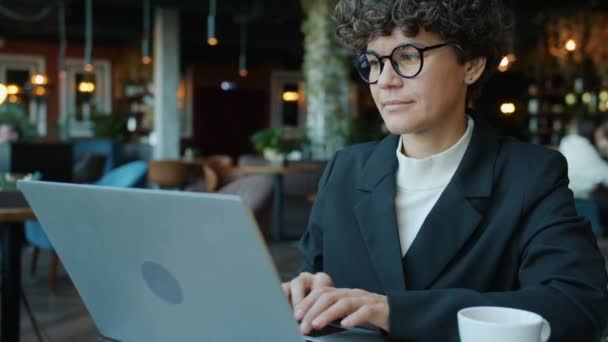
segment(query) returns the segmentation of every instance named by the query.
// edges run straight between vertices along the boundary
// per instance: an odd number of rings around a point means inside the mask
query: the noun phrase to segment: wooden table
[[[8,342],[15,342],[19,341],[20,333],[20,308],[21,286],[21,233],[23,230],[23,223],[28,220],[35,220],[36,218],[32,211],[29,207],[6,207],[0,207],[0,223],[9,224],[2,231],[2,292],[1,290],[2,303],[1,308],[2,318],[0,330],[1,341]]]
[[[242,174],[269,174],[274,176],[273,214],[271,232],[271,239],[275,241],[280,241],[281,239],[283,222],[283,176],[288,174],[301,173],[316,173],[321,171],[321,167],[316,165],[304,165],[292,164],[285,166],[239,166],[238,171]]]

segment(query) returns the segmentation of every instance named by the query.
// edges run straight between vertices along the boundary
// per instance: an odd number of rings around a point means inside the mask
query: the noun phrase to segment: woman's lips
[[[388,112],[391,112],[400,111],[412,106],[415,102],[416,101],[389,101],[384,103],[384,110]]]

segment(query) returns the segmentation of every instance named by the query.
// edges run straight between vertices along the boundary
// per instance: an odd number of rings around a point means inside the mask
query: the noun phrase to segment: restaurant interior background
[[[353,53],[335,48],[334,42],[324,42],[333,29],[326,6],[314,5],[323,1],[246,0],[176,1],[112,0],[94,1],[88,18],[84,1],[3,1],[0,11],[0,80],[5,86],[4,112],[17,110],[36,127],[26,130],[28,137],[48,141],[90,138],[110,138],[129,143],[154,145],[154,43],[155,7],[177,8],[179,72],[178,103],[180,119],[181,153],[190,146],[197,155],[228,154],[235,158],[242,154],[254,152],[250,139],[252,134],[266,128],[290,128],[293,136],[320,135],[336,146],[376,137],[382,134],[381,120],[364,84],[359,81],[351,63]],[[507,0],[506,5],[514,10],[514,27],[507,37],[506,55],[499,72],[490,82],[477,106],[501,131],[535,143],[556,145],[574,116],[586,114],[604,115],[608,110],[608,22],[606,18],[608,2],[597,0],[573,1],[525,1]],[[326,108],[327,104],[310,103],[310,96],[324,96],[306,90],[315,88],[347,96],[348,102],[338,108]],[[323,111],[325,134],[316,132],[313,110]],[[339,77],[315,79],[315,73],[334,66]],[[17,120],[9,115],[2,115],[0,120]]]
[[[43,179],[101,184],[122,165],[142,166],[137,177],[127,186],[136,186],[240,194],[253,211],[282,279],[289,279],[300,263],[294,242],[303,234],[323,165],[337,149],[351,144],[380,138],[387,133],[366,84],[360,81],[352,62],[355,54],[339,46],[334,37],[333,0],[0,0],[0,174],[0,190],[14,189],[14,181],[5,174],[40,172]],[[587,116],[608,120],[608,0],[503,0],[513,15],[513,26],[506,36],[505,55],[474,107],[501,133],[555,148],[576,118]],[[81,302],[54,257],[43,277],[24,278],[24,287],[43,329],[57,340],[89,340],[96,336],[95,328]],[[32,245],[53,252],[39,226],[27,230],[24,238]],[[34,273],[38,253],[24,253],[24,264]],[[21,335],[34,340],[35,330],[22,319]]]

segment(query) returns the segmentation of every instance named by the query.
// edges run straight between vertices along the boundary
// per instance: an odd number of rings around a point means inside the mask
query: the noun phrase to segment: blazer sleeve
[[[568,187],[567,168],[565,160],[559,153],[552,153],[542,163],[543,167],[535,168],[538,174],[531,173],[529,179],[536,180],[530,187],[522,203],[523,212],[519,254],[521,259],[518,267],[519,285],[517,291],[482,293],[467,289],[437,289],[417,291],[392,291],[387,293],[390,312],[390,336],[395,338],[422,341],[458,341],[457,311],[465,307],[478,306],[502,306],[519,308],[536,312],[549,321],[552,330],[551,341],[599,341],[608,316],[607,283],[604,261],[592,236],[588,222],[576,215],[572,194]]]
[[[323,271],[323,233],[319,223],[321,220],[321,209],[325,200],[326,185],[336,161],[338,157],[339,150],[328,163],[325,168],[323,173],[319,181],[317,195],[310,214],[308,226],[305,233],[300,240],[299,247],[303,260],[298,273],[305,272],[314,273]]]

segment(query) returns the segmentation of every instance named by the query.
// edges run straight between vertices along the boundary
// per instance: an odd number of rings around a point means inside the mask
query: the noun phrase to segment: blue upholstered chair
[[[590,221],[594,235],[597,237],[602,236],[604,232],[604,230],[600,222],[599,215],[599,208],[597,204],[593,200],[587,199],[575,199],[575,203],[576,209],[578,214],[586,218]]]
[[[124,188],[135,187],[144,181],[147,171],[147,163],[144,161],[134,161],[111,170],[93,185]],[[55,290],[56,284],[56,276],[58,260],[53,248],[51,244],[38,221],[25,221],[25,237],[28,243],[35,247],[30,270],[32,276],[35,272],[39,250],[49,251],[52,252],[51,271],[50,279],[51,289]]]

